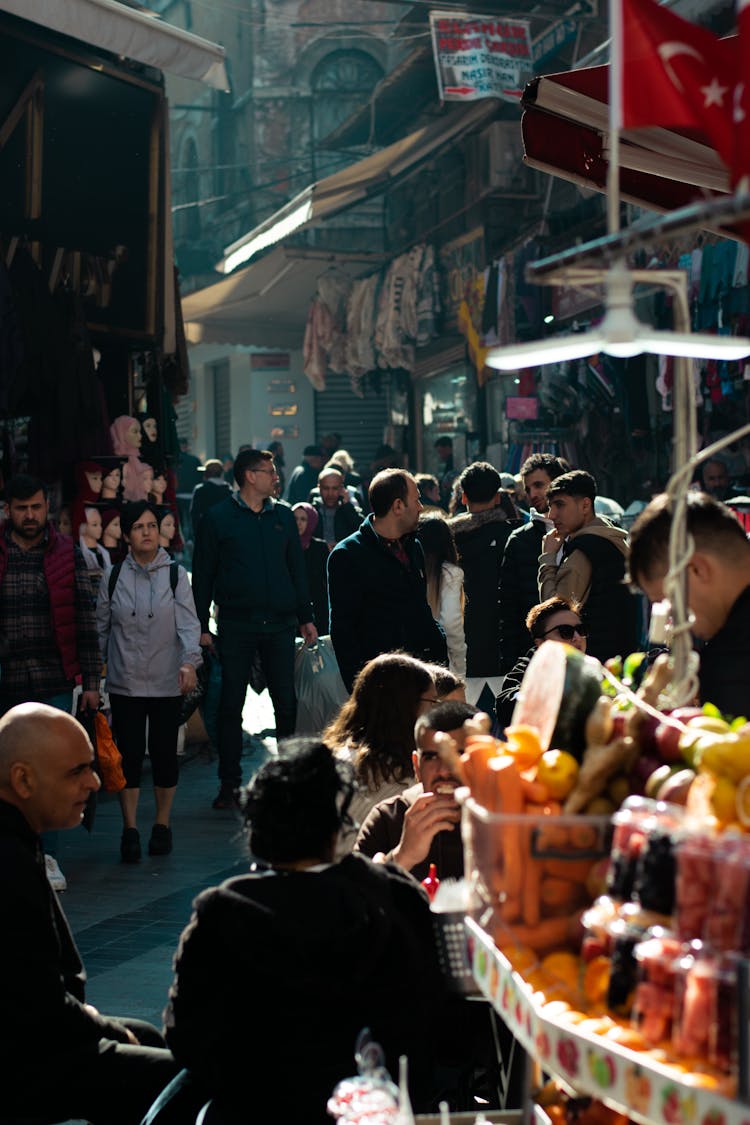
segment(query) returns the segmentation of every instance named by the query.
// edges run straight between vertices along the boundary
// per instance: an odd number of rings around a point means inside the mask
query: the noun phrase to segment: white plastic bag
[[[316,644],[307,647],[301,639],[297,641],[297,651],[295,659],[295,690],[297,698],[297,718],[295,734],[319,734],[332,719],[349,696],[341,677],[330,636],[318,637]]]

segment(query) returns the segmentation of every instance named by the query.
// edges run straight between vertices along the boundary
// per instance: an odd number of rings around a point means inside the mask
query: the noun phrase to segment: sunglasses
[[[562,624],[545,631],[542,635],[545,637],[554,632],[558,633],[563,641],[571,641],[576,633],[582,638],[586,638],[588,634],[588,630],[586,626],[582,624],[576,625]]]

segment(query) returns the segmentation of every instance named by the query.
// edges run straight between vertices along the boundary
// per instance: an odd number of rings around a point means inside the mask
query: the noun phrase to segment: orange
[[[526,946],[517,945],[515,946],[507,947],[503,950],[503,954],[510,964],[513,969],[523,974],[525,970],[529,970],[538,964],[539,959],[535,951]]]
[[[505,736],[507,743],[506,753],[512,755],[518,768],[522,772],[536,766],[543,752],[543,747],[540,741],[539,733],[536,728],[524,725],[518,725],[506,728]]]
[[[583,990],[586,1000],[592,1004],[598,1004],[606,1000],[611,968],[610,958],[602,955],[593,958],[585,967],[583,979]]]
[[[568,752],[559,750],[548,750],[542,754],[537,767],[537,780],[546,786],[551,797],[558,800],[563,800],[570,794],[576,783],[579,770],[579,765],[575,758]]]
[[[581,963],[579,958],[575,954],[567,952],[553,952],[544,957],[541,963],[542,969],[557,981],[561,981],[572,989],[577,988],[579,982]]]

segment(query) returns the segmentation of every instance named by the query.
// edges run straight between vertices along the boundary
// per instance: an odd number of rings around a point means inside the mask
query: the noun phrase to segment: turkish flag
[[[655,126],[700,131],[707,137],[727,167],[732,168],[735,157],[733,108],[738,61],[738,37],[720,40],[710,32],[676,15],[653,0],[622,0],[623,129]],[[748,10],[749,0],[742,5]]]
[[[733,186],[750,192],[750,0],[738,0],[737,7],[738,50],[737,69],[737,82],[734,89],[732,108],[734,147],[731,169]]]

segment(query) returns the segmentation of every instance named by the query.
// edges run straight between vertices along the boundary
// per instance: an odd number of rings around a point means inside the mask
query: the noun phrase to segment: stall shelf
[[[637,1052],[580,1030],[578,1025],[558,1020],[545,1013],[544,1007],[535,1002],[528,986],[496,947],[490,936],[468,916],[466,923],[474,976],[479,988],[510,1028],[524,1049],[551,1076],[572,1094],[593,1096],[643,1125],[750,1125],[750,1107],[700,1084],[704,1077],[661,1065],[649,1052]]]

